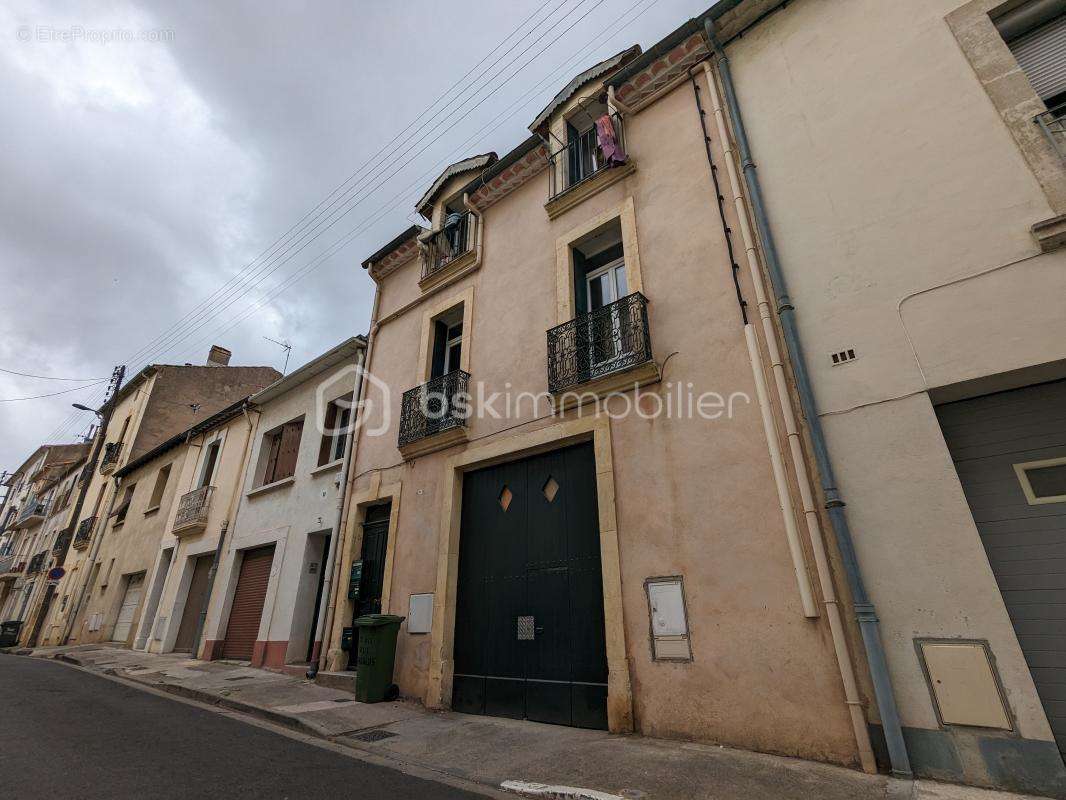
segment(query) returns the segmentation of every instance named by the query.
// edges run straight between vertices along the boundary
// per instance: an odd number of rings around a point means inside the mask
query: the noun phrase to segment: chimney
[[[209,352],[207,360],[207,366],[228,366],[232,354],[231,351],[218,345],[212,345]]]

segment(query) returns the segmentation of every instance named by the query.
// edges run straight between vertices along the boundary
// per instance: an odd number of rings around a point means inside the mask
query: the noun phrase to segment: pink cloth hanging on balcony
[[[605,114],[596,120],[597,143],[602,153],[607,166],[616,166],[626,163],[627,156],[617,138],[613,122],[609,114]]]

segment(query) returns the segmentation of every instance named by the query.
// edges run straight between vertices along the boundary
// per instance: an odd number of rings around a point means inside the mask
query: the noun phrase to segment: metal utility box
[[[371,703],[395,699],[398,695],[398,689],[392,680],[394,665],[397,634],[404,617],[384,614],[368,614],[355,619],[353,625],[358,628],[358,639],[356,665],[356,699],[361,702]]]

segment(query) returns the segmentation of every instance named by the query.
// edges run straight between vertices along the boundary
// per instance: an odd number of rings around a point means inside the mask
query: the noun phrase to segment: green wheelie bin
[[[397,634],[404,617],[384,614],[369,614],[356,618],[353,623],[358,629],[356,684],[355,698],[360,702],[373,703],[396,699],[399,690],[392,680]]]

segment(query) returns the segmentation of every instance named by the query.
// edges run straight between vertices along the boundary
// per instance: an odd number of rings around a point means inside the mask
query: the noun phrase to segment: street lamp
[[[102,414],[97,410],[81,404],[77,403],[72,403],[72,407],[79,410],[84,411],[89,411],[93,413],[98,417],[102,417]]]

